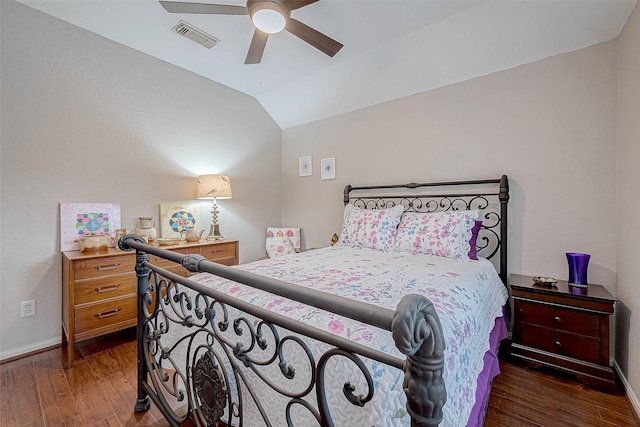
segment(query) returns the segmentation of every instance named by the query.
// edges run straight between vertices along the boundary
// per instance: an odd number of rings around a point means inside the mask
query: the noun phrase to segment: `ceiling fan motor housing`
[[[283,17],[286,25],[290,16],[290,10],[287,6],[283,0],[247,0],[247,9],[252,20],[255,25],[256,21],[254,17],[255,14],[260,11],[272,11],[277,13]]]

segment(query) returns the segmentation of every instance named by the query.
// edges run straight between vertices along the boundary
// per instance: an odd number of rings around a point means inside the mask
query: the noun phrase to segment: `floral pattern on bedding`
[[[445,407],[443,425],[454,426],[465,426],[475,399],[476,379],[483,366],[483,356],[489,346],[489,335],[496,317],[502,316],[502,308],[507,298],[507,293],[491,263],[482,259],[476,262],[462,263],[450,259],[405,253],[386,253],[372,250],[335,246],[301,253],[298,257],[275,258],[244,265],[242,269],[326,292],[388,308],[395,309],[402,296],[408,293],[421,293],[432,301],[440,317],[446,342],[444,376],[449,397]],[[191,279],[251,303],[288,316],[373,348],[405,358],[395,347],[390,333],[317,309],[203,273]],[[367,359],[377,389],[384,391],[386,398],[366,411],[368,419],[362,419],[362,414],[333,414],[336,425],[365,426],[408,426],[410,421],[405,409],[406,399],[402,390],[402,372]]]

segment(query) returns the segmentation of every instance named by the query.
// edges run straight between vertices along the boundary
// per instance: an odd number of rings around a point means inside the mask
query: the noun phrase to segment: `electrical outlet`
[[[35,303],[36,303],[35,299],[31,299],[33,300],[22,301],[21,303],[21,307],[20,316],[23,317],[34,316],[36,313],[36,307]]]

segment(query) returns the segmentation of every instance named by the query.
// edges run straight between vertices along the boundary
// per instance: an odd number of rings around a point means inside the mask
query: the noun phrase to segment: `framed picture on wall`
[[[302,156],[304,157],[299,157],[299,176],[303,177],[304,176],[311,176],[312,174],[312,156]]]
[[[336,177],[336,169],[335,158],[326,158],[321,160],[321,180],[333,179],[337,178]]]

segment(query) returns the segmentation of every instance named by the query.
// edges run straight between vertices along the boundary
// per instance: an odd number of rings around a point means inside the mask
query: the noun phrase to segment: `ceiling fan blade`
[[[169,1],[160,1],[160,4],[170,13],[206,14],[235,15],[248,15],[248,9],[244,6],[225,5],[215,4],[193,3]]]
[[[304,7],[313,3],[317,2],[319,0],[291,0],[290,3],[289,10],[295,10]]]
[[[342,44],[320,32],[297,20],[290,17],[285,28],[288,31],[331,57],[333,57],[343,46]]]
[[[256,29],[254,32],[250,46],[245,60],[245,64],[255,64],[260,63],[266,44],[269,34]]]

